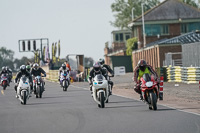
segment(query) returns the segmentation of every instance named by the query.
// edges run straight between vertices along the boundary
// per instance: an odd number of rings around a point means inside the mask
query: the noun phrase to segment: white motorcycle
[[[95,76],[93,80],[93,84],[92,88],[93,94],[92,93],[94,100],[98,103],[98,107],[103,108],[105,107],[105,103],[107,103],[109,98],[109,91],[107,90],[109,90],[108,86],[109,88],[108,82],[103,75],[99,74]]]
[[[17,95],[18,99],[22,102],[20,103],[25,105],[30,96],[30,85],[29,80],[24,74],[20,79],[19,84],[17,88]]]
[[[61,73],[60,80],[60,84],[63,89],[63,91],[67,91],[67,89],[69,86],[70,78],[69,77],[69,73],[66,71],[62,71]]]

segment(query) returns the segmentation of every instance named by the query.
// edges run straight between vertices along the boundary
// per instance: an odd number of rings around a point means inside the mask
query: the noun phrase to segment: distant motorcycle
[[[36,97],[36,98],[40,97],[38,98],[42,98],[42,96],[44,89],[44,82],[43,84],[41,76],[36,76],[34,80],[33,79],[34,85],[34,89]]]
[[[1,84],[0,84],[3,88],[3,90],[6,90],[6,86],[7,87],[9,82],[8,79],[8,75],[6,74],[2,74],[1,79]]]
[[[61,73],[60,80],[60,84],[63,89],[63,91],[67,91],[67,89],[69,85],[70,79],[69,81],[70,77],[69,79],[69,73],[66,71],[62,71]]]
[[[20,103],[25,105],[26,104],[28,99],[29,99],[30,95],[30,83],[28,78],[24,75],[20,78],[19,84],[17,88],[17,98],[22,102]]]
[[[144,99],[143,101],[147,104],[149,105],[149,109],[151,110],[154,109],[152,110],[157,110],[157,102],[159,91],[158,93],[158,88],[157,83],[154,78],[154,76],[150,76],[149,74],[144,74],[142,78],[141,79],[141,91]]]
[[[99,74],[95,76],[93,80],[93,84],[92,89],[93,93],[92,96],[93,94],[93,99],[97,102],[98,106],[98,107],[103,108],[105,107],[105,103],[107,103],[109,99],[109,86],[108,82],[103,75]]]

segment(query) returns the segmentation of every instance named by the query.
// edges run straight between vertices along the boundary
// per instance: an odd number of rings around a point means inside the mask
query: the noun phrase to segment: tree
[[[144,3],[144,12],[152,8],[158,4],[160,3],[159,0],[128,0],[115,0],[115,4],[114,2],[111,6],[112,12],[116,12],[116,14],[114,14],[115,20],[114,22],[111,22],[111,25],[120,29],[127,29],[128,27],[128,23],[131,21],[132,17],[132,8],[134,8],[134,14],[135,18],[141,15],[142,13],[141,4]]]
[[[183,2],[193,7],[198,8],[198,3],[195,2],[195,0],[180,0]]]
[[[128,23],[131,22],[132,18],[132,8],[134,8],[134,19],[142,14],[141,4],[144,3],[144,12],[145,12],[150,9],[156,6],[160,3],[160,0],[115,0],[115,4],[114,2],[111,6],[112,12],[116,13],[115,15],[114,13],[115,21],[110,24],[117,28],[122,29],[128,29]],[[180,0],[183,2],[191,6],[198,8],[198,3],[195,2],[195,0]],[[200,4],[200,0],[198,0],[199,2]]]
[[[135,36],[135,38],[131,38],[127,40],[126,46],[127,50],[126,48],[126,54],[128,55],[132,55],[132,51],[136,49],[137,49],[137,44],[138,40]]]
[[[6,47],[1,47],[0,50],[0,68],[4,66],[7,66],[12,69],[14,68],[13,62],[14,56],[14,51],[4,48]]]

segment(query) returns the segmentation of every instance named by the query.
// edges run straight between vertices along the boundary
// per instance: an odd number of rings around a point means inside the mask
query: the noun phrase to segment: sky
[[[20,58],[23,56],[32,57],[33,53],[30,52],[26,53],[20,53],[19,50],[18,40],[25,39],[44,38],[48,38],[50,46],[54,42],[61,41],[61,58],[65,58],[69,54],[83,54],[87,57],[91,57],[95,60],[97,60],[104,57],[104,52],[105,42],[109,41],[111,46],[111,32],[118,29],[110,25],[110,21],[114,21],[114,14],[111,10],[111,5],[116,0],[0,0],[0,14],[1,18],[0,25],[0,47],[4,46],[9,49],[13,50],[15,53],[15,58]],[[164,0],[160,0],[161,2]]]
[[[8,49],[14,50],[15,54],[15,58],[20,58],[23,56],[32,57],[33,53],[29,52],[27,53],[20,53],[19,50],[18,40],[25,39],[44,38],[48,38],[50,45],[54,42],[58,42],[59,39],[61,43],[61,58],[65,58],[69,54],[83,54],[88,57],[91,57],[95,60],[97,60],[104,57],[104,50],[105,42],[111,41],[111,32],[117,29],[110,25],[110,21],[114,20],[113,14],[110,7],[114,0],[0,0],[0,14],[1,18],[0,25],[0,47],[4,46]]]

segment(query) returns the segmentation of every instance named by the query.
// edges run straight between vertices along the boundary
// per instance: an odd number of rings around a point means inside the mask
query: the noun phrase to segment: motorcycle
[[[29,80],[24,74],[20,79],[19,84],[17,88],[17,98],[22,102],[20,103],[25,105],[27,103],[27,99],[29,99],[30,95],[30,85]]]
[[[93,84],[92,89],[93,93],[92,94],[93,98],[97,103],[99,108],[103,108],[105,107],[105,103],[108,103],[109,95],[109,87],[108,82],[103,75],[99,74],[95,76],[93,80]]]
[[[3,74],[1,77],[1,85],[3,88],[3,90],[6,90],[6,86],[7,87],[9,82],[8,79],[8,75],[7,74]]]
[[[38,98],[42,98],[42,96],[44,89],[44,84],[43,84],[41,76],[36,76],[34,82],[33,80],[34,84],[34,92],[36,96],[36,98],[40,97]]]
[[[149,105],[149,109],[151,110],[154,109],[152,110],[157,110],[157,102],[159,91],[158,93],[158,88],[157,83],[154,78],[154,76],[150,76],[149,74],[144,74],[142,78],[140,79],[141,83],[141,90],[143,98],[143,101],[147,104]]]
[[[63,89],[63,91],[67,91],[68,85],[69,87],[69,81],[70,83],[69,79],[69,75],[67,71],[62,71],[64,72],[61,72],[60,80],[60,84]]]

